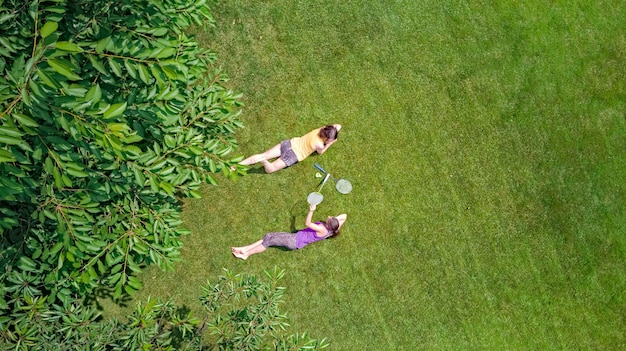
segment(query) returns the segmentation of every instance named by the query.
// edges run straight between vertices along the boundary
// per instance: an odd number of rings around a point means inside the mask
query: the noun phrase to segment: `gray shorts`
[[[290,140],[285,140],[280,142],[280,153],[281,153],[280,157],[285,163],[287,167],[291,166],[296,163],[299,162],[295,153],[292,149]]]
[[[262,244],[265,248],[272,246],[278,246],[287,248],[291,250],[297,250],[296,241],[296,234],[292,233],[280,232],[270,232],[265,235],[263,239]]]

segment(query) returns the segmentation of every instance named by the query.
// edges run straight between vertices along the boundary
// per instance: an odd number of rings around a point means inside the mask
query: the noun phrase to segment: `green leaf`
[[[115,287],[115,289],[113,295],[113,299],[116,300],[120,298],[122,294],[122,284],[120,284],[118,283]]]
[[[84,98],[86,94],[87,90],[84,86],[77,84],[71,84],[63,89],[63,90],[67,95],[76,97],[80,97]]]
[[[74,43],[66,41],[60,41],[56,43],[56,48],[59,49],[70,52],[77,53],[85,51],[81,48],[81,47]]]
[[[101,274],[106,272],[106,268],[104,264],[103,264],[101,260],[98,260],[97,262],[98,270]]]
[[[167,101],[171,100],[175,98],[179,95],[179,92],[176,88],[170,92],[162,97],[162,99]]]
[[[2,13],[4,14],[0,15],[0,24],[1,24],[14,18],[15,16],[16,18],[16,13],[6,12],[8,13]]]
[[[142,151],[139,147],[132,145],[126,145],[124,150],[128,155],[133,157],[135,158],[139,157],[142,153]],[[124,138],[124,142],[128,142],[127,139],[129,138]]]
[[[145,183],[145,176],[144,176],[142,171],[137,167],[132,167],[135,178],[135,180],[138,185],[143,187]]]
[[[135,134],[136,135],[131,135],[127,136],[122,139],[125,143],[129,144],[131,143],[135,143],[143,140],[144,139],[140,136]]]
[[[172,79],[173,80],[177,79],[177,74],[176,70],[169,66],[161,66],[161,68],[168,78]]]
[[[60,59],[48,59],[48,64],[58,73],[64,76],[70,80],[81,80],[81,77],[73,72],[74,68],[68,61]]]
[[[61,254],[61,255],[58,256],[57,265],[57,269],[59,269],[59,270],[63,267],[65,259],[65,256]]]
[[[18,138],[24,135],[25,134],[18,130],[17,129],[4,126],[0,126],[0,134],[8,136],[10,136]]]
[[[124,60],[124,65],[126,69],[130,76],[134,79],[136,79],[137,75],[137,70],[129,60]]]
[[[140,78],[145,84],[149,84],[150,82],[150,76],[148,70],[145,66],[146,65],[138,64],[137,65],[137,70]]]
[[[23,126],[30,127],[37,127],[39,124],[30,117],[24,114],[20,113],[14,113],[13,112],[12,117]]]
[[[157,80],[158,85],[161,87],[162,86],[166,84],[164,79],[168,78],[166,76],[160,67],[161,66],[155,65],[150,65],[150,69],[153,77]]]
[[[28,257],[24,256],[22,256],[19,261],[18,266],[19,267],[24,270],[29,271],[36,271],[36,266],[35,262]]]
[[[63,246],[63,243],[61,242],[59,242],[55,244],[50,251],[50,254],[51,256],[54,255],[60,251]]]
[[[16,52],[15,45],[10,41],[6,38],[2,37],[0,37],[0,45],[4,46],[8,52],[13,53],[15,53]]]
[[[118,134],[121,132],[128,132],[130,129],[130,127],[124,123],[108,123],[107,126],[108,129],[114,132],[116,133],[114,134]]]
[[[80,281],[83,283],[88,283],[91,279],[91,277],[88,272],[83,272],[80,277]]]
[[[166,48],[160,49],[160,51],[156,52],[156,53],[155,57],[159,59],[170,57],[176,54],[177,53],[177,49],[176,48],[168,47]]]
[[[117,151],[122,151],[122,145],[119,138],[115,136],[110,134],[108,134],[104,135],[105,138],[113,149]]]
[[[115,284],[121,277],[122,273],[120,272],[113,275],[109,278],[109,283],[111,284]],[[118,266],[121,268],[121,265]]]
[[[52,173],[54,168],[53,161],[51,157],[47,157],[44,163],[44,170],[49,174],[51,174]]]
[[[63,183],[62,181],[61,174],[58,168],[54,167],[52,171],[52,174],[55,182],[55,186],[59,189],[63,188]]]
[[[0,143],[2,143],[10,145],[17,145],[25,142],[20,138],[9,136],[4,135],[0,135]]]
[[[75,257],[73,253],[68,250],[65,254],[66,259],[71,262],[75,262]]]
[[[170,183],[166,181],[161,181],[159,184],[160,188],[166,192],[167,194],[168,195],[173,196],[174,188],[174,186]]]
[[[88,173],[87,173],[83,171],[77,170],[70,168],[66,168],[65,171],[66,172],[72,176],[81,178],[88,177]]]
[[[187,191],[188,196],[192,198],[201,198],[202,196],[200,192],[195,190],[191,190]]]
[[[93,105],[97,104],[101,99],[102,95],[102,91],[99,85],[97,83],[91,87],[87,93],[86,92],[85,99],[86,101],[90,101]]]
[[[6,150],[2,149],[0,149],[0,163],[11,162],[15,162],[16,160],[12,153]]]
[[[175,137],[169,134],[166,134],[164,140],[166,145],[171,148],[175,148],[176,144],[176,140]]]
[[[108,75],[109,73],[102,62],[99,59],[99,58],[93,55],[87,55],[93,67],[97,69],[96,70],[103,74]]]
[[[31,101],[30,96],[28,93],[28,91],[25,86],[21,89],[21,91],[22,101],[28,106],[30,107],[31,105]]]
[[[149,177],[151,189],[154,192],[158,192],[159,190],[159,184],[156,176],[153,175]]]
[[[104,113],[103,115],[105,119],[107,119],[115,117],[120,115],[126,110],[127,104],[126,102],[122,102],[124,103],[119,103],[111,105]]]
[[[134,276],[130,276],[128,280],[128,284],[134,288],[134,289],[139,290],[142,288],[142,284],[140,280]]]
[[[57,89],[61,88],[61,84],[50,74],[39,67],[37,70],[37,75],[41,80],[42,82],[52,88]]]
[[[73,186],[73,184],[71,180],[66,174],[63,174],[62,173],[61,178],[65,186],[68,187],[68,188]]]
[[[95,48],[98,53],[100,53],[104,52],[111,41],[111,37],[110,36],[99,40],[97,43],[96,48]]]
[[[28,87],[29,87],[31,92],[37,97],[46,99],[48,98],[47,89],[44,88],[43,85],[38,84],[38,83],[31,79],[28,83]]]
[[[37,161],[41,161],[41,160],[43,153],[43,148],[42,146],[38,146],[33,152],[32,155],[33,159]]]
[[[121,66],[117,60],[111,57],[110,56],[108,60],[109,64],[109,65],[114,74],[118,77],[122,77],[123,75],[122,69]]]
[[[58,27],[58,22],[48,21],[42,27],[40,31],[41,36],[44,38],[48,37],[51,34],[56,31]]]
[[[124,291],[129,295],[132,295],[137,291],[129,285],[125,285],[124,287]]]

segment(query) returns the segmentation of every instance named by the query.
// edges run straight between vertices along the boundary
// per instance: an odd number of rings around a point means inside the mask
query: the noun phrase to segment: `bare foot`
[[[239,258],[243,260],[245,260],[249,257],[247,255],[240,253],[233,252],[233,255],[237,258]]]
[[[260,154],[261,155],[255,155],[248,158],[238,163],[241,165],[250,166],[263,161],[265,159],[264,155]]]

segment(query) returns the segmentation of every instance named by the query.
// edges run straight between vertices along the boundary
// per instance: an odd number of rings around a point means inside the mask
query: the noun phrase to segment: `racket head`
[[[324,198],[322,194],[318,192],[311,192],[307,197],[307,202],[312,205],[318,205],[322,202]]]
[[[352,185],[348,180],[344,179],[341,179],[336,182],[336,190],[342,194],[347,194],[351,192],[352,190]]]
[[[352,184],[349,180],[345,179],[339,179],[335,184],[335,189],[339,192],[343,194],[349,194],[352,190]]]

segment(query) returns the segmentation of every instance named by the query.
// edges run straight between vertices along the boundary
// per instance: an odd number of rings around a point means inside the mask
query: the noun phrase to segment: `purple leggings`
[[[292,233],[280,232],[270,232],[265,235],[263,239],[262,244],[265,248],[272,246],[279,246],[287,248],[291,250],[297,250],[296,241],[296,234]]]

